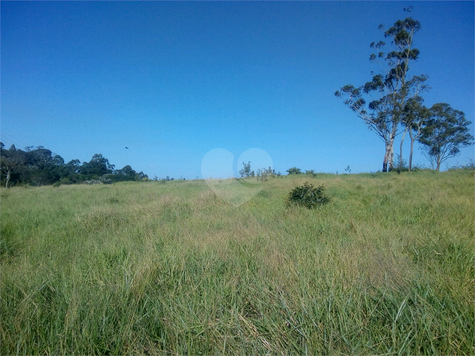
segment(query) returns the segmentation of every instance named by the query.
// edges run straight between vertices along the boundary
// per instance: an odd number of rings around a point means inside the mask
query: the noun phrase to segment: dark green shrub
[[[59,183],[62,184],[66,185],[73,184],[78,181],[76,180],[75,180],[70,177],[65,177],[60,179]]]
[[[291,168],[287,170],[287,171],[289,175],[294,174],[299,174],[303,173],[301,171],[301,169],[294,167]]]
[[[304,206],[310,209],[327,203],[330,201],[329,197],[325,195],[325,190],[323,185],[316,187],[312,184],[306,181],[302,186],[298,186],[290,191],[287,200],[287,206],[294,205]]]

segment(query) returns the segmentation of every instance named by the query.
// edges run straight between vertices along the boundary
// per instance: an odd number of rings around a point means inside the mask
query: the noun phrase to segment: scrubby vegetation
[[[298,186],[291,190],[288,196],[287,201],[287,206],[296,205],[303,206],[310,209],[327,203],[331,200],[325,193],[325,189],[323,185],[316,187],[312,184],[306,181],[302,186]]]
[[[1,189],[1,264],[0,275],[1,311],[0,354],[67,354],[71,355],[142,354],[407,354],[469,355],[474,353],[474,233],[474,170],[460,170],[434,174],[425,170],[409,174],[383,173],[342,175],[320,174],[315,178],[300,174],[262,182],[263,188],[254,198],[236,208],[217,197],[204,181],[171,181],[166,184],[126,182],[109,185],[70,185]],[[289,190],[308,181],[316,186],[323,184],[332,202],[314,210],[296,206],[290,209],[285,205]]]

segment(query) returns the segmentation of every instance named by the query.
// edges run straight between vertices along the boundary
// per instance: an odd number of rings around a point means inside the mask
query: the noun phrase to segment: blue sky
[[[384,143],[333,94],[344,84],[360,85],[370,79],[370,72],[385,69],[369,61],[370,43],[384,38],[378,24],[390,27],[396,20],[411,16],[420,21],[422,28],[415,37],[415,47],[421,51],[420,58],[411,68],[411,74],[428,74],[431,91],[425,95],[426,106],[443,101],[464,112],[469,121],[474,121],[474,2],[318,2],[19,2],[1,1],[1,141],[8,147],[14,143],[17,148],[42,145],[68,160],[89,161],[95,153],[100,153],[119,169],[128,164],[136,170],[154,176],[193,179],[200,176],[203,158],[213,149],[225,149],[234,156],[234,173],[242,167],[237,158],[250,149],[268,154],[276,170],[283,173],[291,167],[327,172],[342,172],[349,165],[353,173],[381,170],[384,152]],[[474,156],[473,146],[463,150],[460,156],[448,161],[449,165],[465,163]],[[430,164],[417,149],[414,158],[416,163]],[[403,13],[403,7],[414,6],[411,14]],[[409,147],[404,147],[406,160]],[[398,153],[398,137],[394,148]],[[217,158],[216,170],[221,164]]]

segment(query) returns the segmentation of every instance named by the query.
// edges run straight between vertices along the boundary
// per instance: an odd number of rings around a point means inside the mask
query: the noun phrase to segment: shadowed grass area
[[[298,175],[273,179],[263,183],[261,192],[244,204],[236,207],[219,198],[203,181],[135,183],[1,189],[1,354],[281,354],[474,354],[474,171],[452,171],[438,174],[419,172],[407,174],[317,175],[316,179]],[[312,210],[284,205],[290,189],[307,181],[323,185],[332,202]]]

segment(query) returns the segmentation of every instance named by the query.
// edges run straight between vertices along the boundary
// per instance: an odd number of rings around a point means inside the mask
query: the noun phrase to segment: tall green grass
[[[1,322],[0,354],[75,354],[79,355],[136,354],[451,354],[474,354],[474,171],[453,171],[436,174],[421,172],[406,174],[319,175],[315,178],[293,176],[269,180],[255,197],[237,208],[216,196],[203,181],[131,183],[94,186],[80,185],[72,186],[1,189]],[[306,181],[324,185],[332,203],[312,210],[284,206],[289,190]]]

